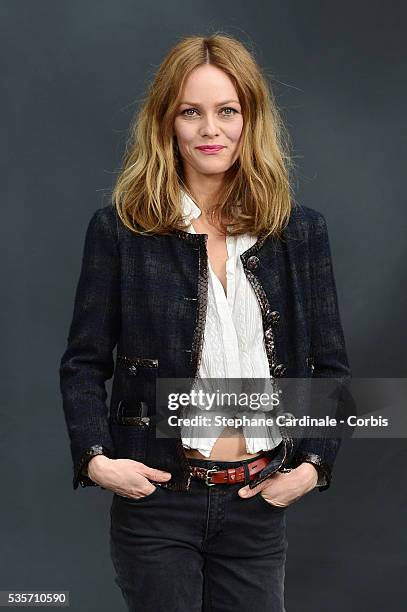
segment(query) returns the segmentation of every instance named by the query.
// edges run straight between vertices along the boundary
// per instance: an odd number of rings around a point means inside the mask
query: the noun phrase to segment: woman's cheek
[[[240,138],[242,131],[243,125],[243,121],[236,121],[231,125],[229,126],[227,131],[225,132],[227,136],[230,140],[236,144],[237,144]]]

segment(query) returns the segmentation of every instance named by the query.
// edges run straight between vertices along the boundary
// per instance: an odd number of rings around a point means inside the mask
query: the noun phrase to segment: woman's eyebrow
[[[232,99],[230,100],[228,100],[215,104],[215,106],[221,106],[226,104],[233,103],[240,104],[238,100]],[[185,104],[197,107],[198,107],[202,106],[198,103],[185,101],[182,101],[178,104]]]

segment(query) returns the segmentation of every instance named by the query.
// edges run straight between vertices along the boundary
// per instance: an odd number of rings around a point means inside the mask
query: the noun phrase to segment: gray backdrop
[[[1,0],[0,9],[2,72],[2,154],[3,336],[1,431],[1,545],[0,590],[70,590],[72,611],[105,612],[126,610],[115,582],[108,547],[110,493],[94,488],[73,490],[70,453],[59,391],[58,368],[68,333],[86,226],[94,210],[108,203],[109,192],[119,165],[129,121],[156,67],[180,36],[224,30],[249,44],[272,80],[293,140],[297,163],[296,200],[323,212],[328,222],[342,317],[353,375],[368,377],[406,377],[406,204],[405,200],[406,88],[406,44],[403,38],[406,15],[402,3],[366,2],[268,1],[178,2]],[[405,474],[407,447],[405,440],[351,440],[345,442],[338,457],[330,491],[313,491],[288,510],[287,612],[323,612],[403,610],[406,541],[405,522],[406,499]]]

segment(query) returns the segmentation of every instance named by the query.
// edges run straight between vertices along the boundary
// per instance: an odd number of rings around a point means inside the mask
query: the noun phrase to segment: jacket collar
[[[198,244],[200,243],[206,253],[206,246],[204,246],[208,238],[208,234],[197,234],[192,224],[192,219],[197,218],[202,214],[201,210],[191,197],[181,187],[181,208],[185,223],[187,224],[184,230],[175,230],[175,235],[185,241],[194,244]],[[262,231],[258,237],[257,241],[247,250],[240,255],[241,260],[245,263],[249,257],[259,252],[263,245],[265,240],[265,231]],[[241,206],[241,202],[239,199],[236,203],[237,206]]]

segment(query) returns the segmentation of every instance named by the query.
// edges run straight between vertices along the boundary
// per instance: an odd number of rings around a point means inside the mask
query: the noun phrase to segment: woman
[[[175,45],[160,67],[144,104],[136,119],[122,170],[113,193],[114,204],[95,211],[87,230],[82,266],[67,347],[60,364],[61,387],[74,464],[74,486],[98,485],[114,493],[111,511],[111,551],[119,585],[130,610],[169,611],[227,610],[280,612],[284,610],[284,572],[286,553],[285,508],[318,485],[320,491],[328,489],[340,440],[334,437],[294,437],[285,426],[259,420],[255,428],[215,425],[195,427],[189,418],[203,411],[191,401],[184,410],[175,434],[161,435],[164,416],[157,400],[158,379],[193,379],[193,385],[218,377],[229,389],[232,381],[264,379],[275,391],[277,378],[335,377],[345,381],[350,375],[336,294],[325,218],[314,209],[293,205],[290,197],[289,160],[283,138],[283,127],[273,97],[253,57],[240,42],[226,35],[192,36]],[[105,382],[115,372],[108,417]],[[243,415],[237,404],[217,409],[220,414]],[[116,366],[112,353],[117,344]]]

